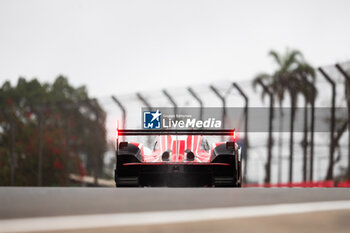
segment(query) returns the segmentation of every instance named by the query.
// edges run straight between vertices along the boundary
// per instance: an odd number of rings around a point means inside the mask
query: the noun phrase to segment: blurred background
[[[114,186],[113,176],[115,164],[114,150],[116,121],[120,121],[125,128],[141,128],[141,108],[172,107],[195,107],[205,115],[208,107],[220,108],[220,115],[227,126],[238,129],[238,142],[243,148],[245,187],[350,187],[350,133],[349,129],[350,89],[350,35],[346,30],[350,18],[348,11],[350,5],[347,1],[231,1],[51,1],[12,1],[2,0],[0,7],[0,186]],[[262,107],[270,114],[266,120],[257,118],[251,109]],[[253,121],[268,126],[266,132],[257,132],[250,128]],[[238,107],[241,118],[233,122],[229,114],[232,107]],[[318,130],[317,121],[327,125],[327,131]],[[295,122],[303,122],[303,129],[294,130]],[[317,109],[323,109],[329,114],[317,114]],[[346,114],[340,114],[335,109],[343,109]]]

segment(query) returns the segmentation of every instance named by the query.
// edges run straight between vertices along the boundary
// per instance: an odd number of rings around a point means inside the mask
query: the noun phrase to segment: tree
[[[96,167],[89,165],[97,162],[98,170],[102,172],[102,156],[106,148],[105,129],[105,114],[97,100],[91,100],[84,86],[76,88],[71,86],[66,77],[60,76],[52,83],[41,83],[35,79],[28,81],[23,78],[19,79],[16,86],[11,86],[10,82],[5,82],[0,89],[0,106],[3,110],[0,114],[0,163],[3,168],[0,173],[0,185],[9,185],[10,166],[9,162],[11,138],[9,117],[6,118],[5,113],[10,114],[16,132],[15,153],[17,157],[15,164],[16,169],[15,178],[15,185],[69,185],[69,173],[86,173],[84,166],[82,166],[82,155],[87,155],[87,174],[92,174]],[[95,114],[100,116],[97,122]],[[88,103],[94,102],[93,107]],[[89,151],[97,151],[93,154]]]
[[[303,180],[306,181],[307,179],[307,147],[309,143],[308,142],[307,136],[308,122],[307,120],[308,116],[308,110],[307,106],[311,104],[311,116],[310,129],[311,133],[310,144],[311,149],[310,150],[310,163],[309,180],[311,181],[313,180],[313,176],[314,142],[314,132],[315,110],[315,101],[317,94],[317,90],[314,84],[315,80],[314,76],[310,76],[312,77],[312,81],[311,82],[309,81],[307,76],[302,76],[302,81],[306,84],[302,87],[301,91],[305,101],[304,104],[304,136],[302,144],[303,144]]]
[[[268,134],[268,141],[267,160],[265,166],[265,177],[264,182],[266,183],[270,183],[271,181],[271,168],[272,154],[273,138],[272,140],[273,124],[273,117],[274,110],[273,112],[274,104],[274,98],[273,93],[268,86],[264,84],[264,82],[259,78],[254,81],[257,81],[253,83],[254,89],[257,84],[259,84],[263,88],[263,92],[261,93],[268,94],[269,96],[270,101],[269,108],[269,115]]]
[[[294,128],[295,115],[296,111],[298,94],[300,94],[300,90],[303,86],[303,83],[301,79],[302,76],[309,76],[315,77],[315,73],[313,68],[305,60],[301,52],[297,50],[291,50],[287,49],[285,53],[281,54],[273,50],[269,52],[269,56],[271,56],[274,62],[277,66],[276,70],[271,74],[267,74],[265,73],[257,75],[253,81],[253,85],[259,80],[265,80],[270,88],[274,93],[279,103],[280,114],[283,118],[283,112],[282,108],[285,95],[286,92],[289,93],[291,103],[290,120],[290,143],[289,147],[290,151],[289,160],[289,182],[292,182],[293,166],[293,160]],[[262,97],[266,94],[262,93]],[[280,125],[281,128],[281,122]]]

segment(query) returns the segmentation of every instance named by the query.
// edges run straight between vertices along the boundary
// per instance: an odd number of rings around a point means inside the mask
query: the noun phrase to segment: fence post
[[[244,144],[244,148],[245,152],[244,157],[245,164],[244,165],[244,172],[243,181],[246,182],[248,162],[248,115],[249,99],[248,97],[240,87],[237,83],[234,82],[233,85],[244,99],[245,101],[245,106],[244,110],[245,118],[245,122],[244,129],[245,133]]]
[[[122,112],[122,125],[121,123],[122,129],[124,129],[126,128],[126,109],[123,105],[116,97],[112,95],[112,98],[114,102],[118,105]],[[124,140],[124,136],[123,135],[121,139],[122,141]]]
[[[210,88],[217,96],[222,102],[222,129],[225,129],[226,111],[226,101],[224,96],[220,94],[218,90],[212,85],[210,85]],[[222,137],[222,140],[224,140],[224,137]]]
[[[172,103],[174,111],[175,119],[176,121],[177,115],[177,108],[178,108],[177,104],[172,96],[164,89],[162,91],[164,95],[168,98],[168,100]]]
[[[200,106],[200,111],[199,116],[200,120],[203,120],[203,102],[199,97],[193,90],[191,87],[188,87],[187,89],[192,96],[197,100]]]
[[[268,146],[268,157],[266,165],[265,164],[266,172],[265,183],[270,183],[271,179],[271,170],[272,152],[272,142],[273,118],[273,109],[274,103],[273,94],[265,84],[260,80],[258,80],[258,83],[262,86],[266,93],[268,93],[268,94],[270,98],[269,117],[269,127]]]
[[[150,104],[141,94],[142,93],[136,93],[136,95],[141,102],[147,107],[149,111],[152,110],[152,106]]]
[[[350,75],[346,73],[344,69],[338,64],[335,65],[338,70],[343,76],[345,78],[346,92],[347,90],[346,96],[347,94],[347,108],[348,114],[347,118],[348,132],[348,163],[347,178],[350,179]]]
[[[332,95],[331,114],[331,118],[330,131],[331,129],[330,138],[330,144],[329,165],[326,177],[327,180],[329,180],[333,179],[333,175],[334,155],[334,140],[335,120],[335,106],[336,90],[336,86],[335,82],[331,79],[329,75],[325,73],[325,72],[321,67],[318,69],[323,76],[330,84],[332,88]]]

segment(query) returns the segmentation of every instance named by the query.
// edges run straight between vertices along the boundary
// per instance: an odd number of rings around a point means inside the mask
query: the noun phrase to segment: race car
[[[117,187],[241,187],[242,178],[241,163],[241,148],[235,141],[235,130],[117,130],[116,155],[115,181]],[[125,141],[119,142],[119,135],[130,136],[142,136],[157,135],[153,148],[151,153],[145,153],[145,148],[142,143],[130,142]],[[204,136],[211,135],[230,136],[228,141],[215,143],[211,147]]]

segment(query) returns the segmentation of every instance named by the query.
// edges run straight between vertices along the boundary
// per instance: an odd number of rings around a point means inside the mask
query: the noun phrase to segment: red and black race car
[[[128,130],[124,130],[117,130],[118,136],[142,136],[157,135],[152,152],[145,154],[144,146],[140,143],[122,141],[121,143],[117,136],[116,153],[116,160],[115,181],[117,187],[160,187],[164,186],[171,187],[241,187],[242,178],[241,165],[241,149],[234,139],[235,130]],[[204,136],[214,135],[229,136],[230,140],[225,142],[214,143],[211,147]]]

